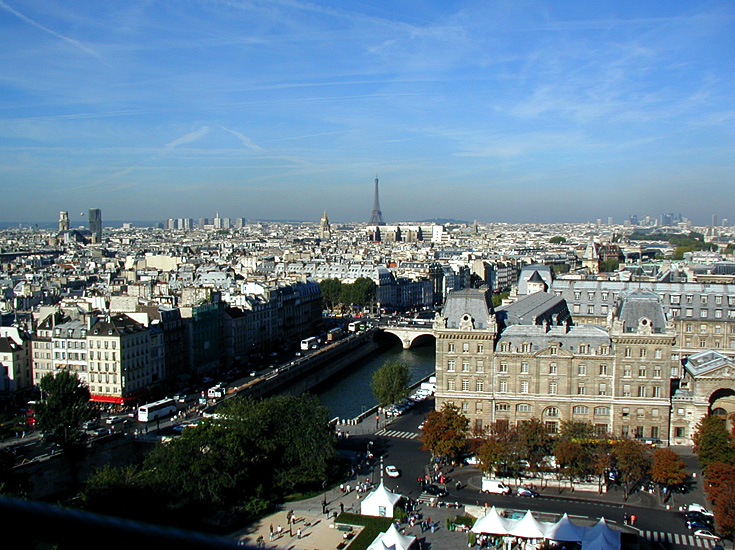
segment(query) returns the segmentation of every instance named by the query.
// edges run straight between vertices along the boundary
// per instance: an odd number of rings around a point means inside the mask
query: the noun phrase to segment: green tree
[[[445,402],[440,411],[431,411],[427,416],[422,435],[423,447],[430,451],[434,457],[446,457],[456,460],[465,449],[468,435],[469,419],[460,412],[458,407]]]
[[[583,477],[587,470],[589,464],[588,460],[588,456],[582,444],[578,441],[570,439],[563,438],[556,441],[554,448],[554,455],[556,463],[557,476],[561,479],[568,479],[571,484],[577,479]]]
[[[648,473],[651,467],[650,450],[647,445],[637,440],[629,439],[625,439],[617,442],[613,447],[613,452],[624,488],[624,500],[628,498],[631,490],[636,483],[642,479],[644,475]]]
[[[600,266],[599,271],[605,273],[614,272],[618,270],[620,262],[617,258],[609,258],[600,262]]]
[[[554,236],[548,241],[552,244],[561,244],[566,242],[567,240],[565,237],[561,236]]]
[[[533,418],[527,422],[522,423],[518,428],[518,439],[521,458],[527,460],[531,471],[537,473],[542,469],[542,465],[546,456],[550,455],[553,443],[550,435],[547,433],[545,424],[537,418]]]
[[[325,308],[331,311],[340,303],[342,292],[342,284],[340,280],[335,278],[329,278],[321,281],[320,284],[322,295],[322,300]]]
[[[504,450],[502,442],[492,437],[485,441],[477,450],[477,456],[480,462],[480,468],[483,474],[490,477],[494,472],[498,470],[499,465],[502,464],[504,456]]]
[[[372,390],[380,406],[384,406],[397,403],[409,395],[410,372],[408,364],[404,362],[394,361],[387,361],[373,374],[372,381]]]
[[[709,415],[702,418],[695,428],[695,432],[693,436],[694,446],[694,451],[702,468],[706,469],[711,462],[718,461],[728,463],[735,461],[735,451],[733,447],[732,435],[728,433],[724,419],[714,415]]]
[[[39,384],[43,397],[42,401],[36,404],[35,413],[38,428],[43,431],[50,432],[57,443],[67,450],[81,443],[83,438],[80,428],[83,422],[93,419],[96,415],[91,403],[89,390],[80,380],[76,374],[61,369],[55,375],[47,374],[41,379]]]

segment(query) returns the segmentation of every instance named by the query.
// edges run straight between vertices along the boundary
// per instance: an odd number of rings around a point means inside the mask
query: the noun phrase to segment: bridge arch
[[[401,342],[404,349],[409,349],[415,345],[425,344],[430,339],[435,339],[435,337],[432,330],[424,328],[394,327],[387,326],[389,327],[381,327],[384,333],[396,336]]]

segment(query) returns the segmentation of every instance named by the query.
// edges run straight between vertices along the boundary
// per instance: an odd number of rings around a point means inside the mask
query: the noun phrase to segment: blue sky
[[[549,1],[465,2],[351,1],[108,1],[0,0],[0,221],[52,221],[65,209],[75,222],[90,207],[102,208],[103,220],[148,220],[219,215],[244,218],[318,220],[325,209],[332,221],[368,221],[372,209],[374,176],[379,175],[381,208],[387,222],[445,217],[482,221],[580,221],[674,212],[708,224],[713,213],[735,220],[735,3],[728,1]]]

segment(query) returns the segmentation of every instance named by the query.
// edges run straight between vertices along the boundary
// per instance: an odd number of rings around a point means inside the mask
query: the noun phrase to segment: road
[[[602,517],[617,528],[639,533],[642,537],[656,542],[658,548],[682,549],[692,548],[712,548],[713,542],[693,537],[686,527],[681,513],[668,510],[658,502],[658,496],[645,493],[633,495],[625,502],[620,491],[603,494],[580,492],[559,494],[555,488],[542,490],[539,498],[530,498],[480,493],[481,475],[479,468],[464,465],[453,469],[445,469],[448,479],[446,485],[449,495],[441,500],[468,505],[487,505],[509,510],[532,511],[543,521],[554,521],[566,512],[573,521],[582,523],[595,521]],[[429,465],[430,454],[421,448],[420,432],[417,428],[427,413],[433,409],[433,400],[426,400],[373,435],[352,436],[341,445],[357,451],[365,451],[371,440],[374,456],[383,458],[383,465],[394,465],[402,472],[399,478],[384,477],[384,484],[390,489],[415,499],[420,498],[422,491],[417,479],[424,476]],[[696,490],[693,494],[677,496],[677,504],[696,501],[704,503],[703,497]],[[637,517],[634,527],[623,527],[623,513]],[[455,481],[460,481],[463,487],[457,491]],[[695,468],[696,462],[686,461]]]

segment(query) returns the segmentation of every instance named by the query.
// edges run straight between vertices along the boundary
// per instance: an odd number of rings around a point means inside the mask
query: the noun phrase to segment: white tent
[[[380,485],[366,497],[362,501],[360,511],[361,515],[393,518],[394,513],[394,506],[403,496],[392,492],[386,489],[382,481]]]
[[[616,548],[620,548],[620,532],[609,527],[609,526],[603,516],[593,527],[586,528],[584,534],[583,541],[593,541],[598,538],[601,534],[607,542],[612,546]]]
[[[619,543],[616,545],[607,540],[605,536],[601,532],[597,537],[591,540],[586,540],[582,542],[582,550],[618,550],[620,547]]]
[[[481,533],[499,535],[506,535],[509,531],[509,520],[500,516],[497,511],[494,505],[486,514],[484,517],[478,519],[470,530],[475,533]]]
[[[567,514],[565,513],[559,521],[550,525],[545,534],[545,538],[552,540],[565,542],[570,541],[579,541],[583,540],[584,529],[583,528],[572,523]]]
[[[387,531],[377,536],[367,550],[407,550],[412,546],[416,539],[416,536],[403,535],[399,532],[394,523],[392,524]]]
[[[515,536],[530,539],[539,539],[544,538],[548,525],[540,522],[534,518],[530,510],[529,509],[522,519],[518,520],[515,524],[509,531],[509,534]]]

